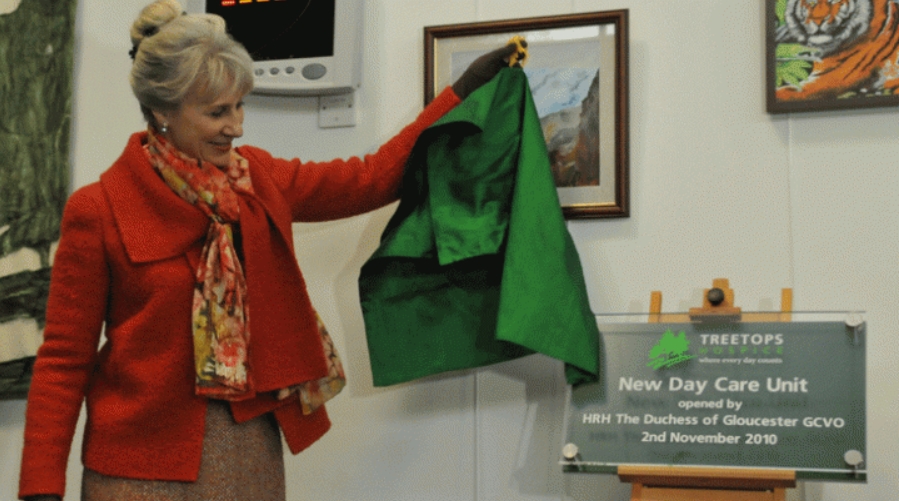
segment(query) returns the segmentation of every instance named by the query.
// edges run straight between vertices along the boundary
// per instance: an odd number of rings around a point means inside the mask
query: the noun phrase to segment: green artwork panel
[[[75,0],[0,0],[0,398],[21,398],[27,391],[31,354],[42,329],[49,281],[51,248],[58,239],[62,210],[68,194],[70,134],[72,94]],[[39,263],[37,267],[20,263]]]

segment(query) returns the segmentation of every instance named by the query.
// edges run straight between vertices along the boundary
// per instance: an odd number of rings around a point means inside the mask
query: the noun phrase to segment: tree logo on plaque
[[[696,355],[688,354],[690,342],[687,338],[684,331],[679,332],[676,336],[671,329],[668,329],[651,349],[649,355],[650,362],[646,365],[657,370],[670,367],[696,357]]]

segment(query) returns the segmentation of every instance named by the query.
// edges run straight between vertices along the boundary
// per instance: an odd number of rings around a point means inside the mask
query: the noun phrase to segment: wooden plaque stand
[[[796,487],[796,476],[794,471],[744,468],[649,466],[622,465],[617,468],[620,481],[632,483],[631,501],[784,501],[786,489]],[[727,279],[714,279],[712,288],[705,290],[703,307],[691,308],[688,314],[661,314],[661,291],[651,292],[649,322],[678,322],[789,321],[792,308],[792,289],[782,289],[781,313],[745,313],[733,303],[734,296]]]
[[[796,484],[795,472],[786,470],[774,470],[694,467],[651,467],[622,465],[618,467],[618,476],[623,481],[633,483],[630,501],[785,501],[786,488],[794,488]]]
[[[734,306],[734,292],[729,287],[729,281],[725,278],[718,278],[713,280],[712,288],[704,289],[703,306],[698,308],[690,308],[689,313],[673,313],[665,314],[661,313],[662,303],[662,295],[660,291],[651,291],[649,314],[649,322],[677,322],[681,323],[694,321],[707,322],[732,322],[736,321],[749,322],[787,322],[791,320],[792,302],[792,289],[788,288],[782,289],[781,298],[781,312],[742,312],[741,308]],[[714,297],[717,293],[719,297]]]

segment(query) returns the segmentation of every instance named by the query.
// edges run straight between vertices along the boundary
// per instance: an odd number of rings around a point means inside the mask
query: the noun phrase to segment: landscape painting
[[[454,82],[477,57],[504,44],[514,35],[523,36],[527,42],[528,57],[523,69],[527,76],[545,139],[552,172],[564,213],[569,218],[627,216],[627,119],[626,10],[608,13],[593,13],[547,18],[539,18],[458,25],[426,27],[426,101],[430,101],[442,88]]]

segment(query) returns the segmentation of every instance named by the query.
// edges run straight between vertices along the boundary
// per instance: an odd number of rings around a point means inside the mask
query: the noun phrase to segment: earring
[[[165,122],[161,125],[160,132],[164,134],[168,132],[168,124],[169,123]]]

